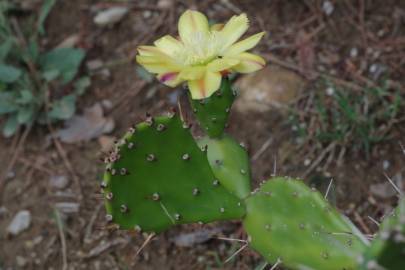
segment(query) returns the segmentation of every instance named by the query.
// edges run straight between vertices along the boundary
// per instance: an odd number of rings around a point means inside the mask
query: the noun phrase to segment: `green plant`
[[[321,80],[314,84],[313,100],[306,97],[300,101],[295,109],[291,111],[290,120],[293,128],[298,136],[307,141],[316,141],[325,144],[336,143],[341,146],[352,145],[354,150],[362,150],[368,155],[374,143],[380,142],[389,138],[389,132],[391,128],[401,116],[401,108],[405,106],[405,100],[401,95],[399,90],[390,89],[387,83],[377,87],[366,87],[360,91],[355,91],[337,86],[328,81]]]
[[[29,126],[35,123],[45,124],[60,120],[66,120],[73,116],[77,97],[83,94],[91,82],[87,76],[74,81],[80,65],[86,53],[81,49],[71,48],[55,48],[49,51],[41,51],[39,43],[41,36],[45,34],[43,25],[48,14],[56,0],[44,0],[39,16],[34,23],[29,19],[22,31],[18,21],[11,16],[15,8],[5,0],[0,3],[0,114],[8,118],[3,126],[3,135],[7,137],[13,135],[21,125]]]
[[[241,220],[248,236],[247,240],[250,246],[257,251],[270,263],[275,264],[281,262],[287,267],[293,269],[350,270],[361,269],[367,260],[366,269],[377,269],[396,270],[405,264],[402,242],[398,244],[395,240],[403,240],[403,204],[399,209],[395,218],[388,220],[381,233],[382,241],[371,244],[352,223],[335,209],[318,191],[308,188],[302,181],[283,177],[275,177],[261,184],[261,188],[251,191],[250,182],[250,169],[246,150],[223,131],[226,122],[233,99],[232,91],[227,77],[223,77],[221,87],[211,95],[198,100],[190,100],[196,117],[208,136],[196,141],[189,130],[189,125],[172,112],[165,116],[153,118],[148,114],[145,121],[131,128],[105,159],[106,170],[101,187],[104,194],[107,212],[107,221],[116,224],[119,228],[154,233],[159,233],[177,224],[196,223],[205,223],[218,220]],[[159,60],[147,54],[153,49],[143,47],[143,61],[148,61],[149,68],[168,68],[163,63],[157,64]],[[192,20],[198,20],[198,16],[187,11]],[[346,109],[346,114],[350,111],[342,100],[340,105]],[[153,53],[160,53],[165,60],[167,55],[158,50]]]

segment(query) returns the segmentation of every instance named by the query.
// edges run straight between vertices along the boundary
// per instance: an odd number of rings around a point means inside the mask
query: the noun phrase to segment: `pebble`
[[[55,203],[55,207],[61,212],[66,214],[77,213],[79,210],[80,205],[78,203],[72,202],[58,202],[60,203]]]
[[[20,256],[16,256],[16,262],[17,266],[22,268],[26,266],[27,264],[27,259],[23,258],[25,257]]]
[[[51,176],[49,180],[50,186],[57,189],[63,189],[67,187],[69,183],[69,180],[67,176],[65,175],[54,175],[56,176]]]
[[[128,13],[128,8],[124,7],[114,7],[107,9],[98,13],[95,17],[94,19],[94,23],[100,26],[105,26],[112,25],[121,21],[124,16]]]
[[[334,6],[332,2],[330,1],[324,1],[322,5],[322,9],[327,16],[329,16],[333,13],[334,9]]]
[[[21,210],[16,214],[11,222],[7,228],[7,233],[11,235],[15,236],[19,234],[23,231],[29,228],[29,227],[31,223],[31,213],[27,210]]]

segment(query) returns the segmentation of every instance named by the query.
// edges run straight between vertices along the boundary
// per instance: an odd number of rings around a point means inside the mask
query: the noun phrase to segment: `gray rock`
[[[79,211],[80,206],[78,203],[72,202],[58,202],[60,203],[56,203],[55,206],[59,211],[65,214],[69,214],[76,213]]]
[[[122,19],[128,12],[128,8],[124,7],[113,7],[106,10],[100,12],[96,15],[94,19],[94,23],[100,26],[103,26],[112,25],[122,20]]]
[[[29,228],[29,227],[31,223],[31,213],[27,210],[20,210],[14,217],[12,221],[7,228],[7,233],[12,235],[15,236],[19,234],[23,231]]]
[[[51,176],[49,180],[50,186],[57,189],[63,189],[67,187],[69,183],[69,180],[67,176],[65,175],[54,175],[56,176]]]

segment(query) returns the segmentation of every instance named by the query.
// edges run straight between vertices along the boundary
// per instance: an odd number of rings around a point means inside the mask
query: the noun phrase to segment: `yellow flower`
[[[197,11],[187,10],[181,15],[178,24],[179,39],[167,35],[155,41],[153,46],[138,46],[138,54],[136,58],[137,62],[150,72],[156,74],[159,81],[171,87],[175,87],[186,80],[193,99],[201,99],[206,98],[219,89],[221,83],[222,75],[231,72],[248,73],[256,71],[265,66],[265,60],[259,56],[245,51],[255,47],[263,36],[264,32],[258,33],[238,42],[236,41],[247,31],[249,22],[246,14],[232,17],[225,25],[217,24],[210,26],[205,15]]]

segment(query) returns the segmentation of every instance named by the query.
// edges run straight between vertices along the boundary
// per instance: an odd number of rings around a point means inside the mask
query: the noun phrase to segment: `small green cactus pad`
[[[245,214],[244,204],[235,196],[229,193],[216,179],[209,165],[206,152],[202,151],[193,138],[186,125],[178,117],[172,114],[166,117],[150,118],[131,129],[117,145],[117,149],[107,158],[108,165],[102,185],[106,199],[107,219],[117,224],[123,229],[136,229],[148,232],[160,232],[176,224],[213,221],[239,218]]]
[[[208,98],[200,100],[193,100],[190,96],[190,101],[193,111],[197,118],[200,124],[210,137],[218,137],[222,135],[227,122],[231,107],[236,95],[232,90],[231,85],[228,78],[223,77],[220,89],[213,94]]]
[[[229,136],[225,135],[220,138],[213,138],[205,137],[197,142],[202,147],[207,147],[208,159],[214,174],[225,188],[233,194],[240,198],[244,198],[250,194],[251,187],[250,186],[250,172],[249,159],[246,151],[244,147],[238,143],[232,138]]]
[[[375,240],[373,240],[371,247],[366,252],[363,262],[363,270],[378,270],[382,269],[389,270],[401,270],[405,269],[405,198],[401,198],[399,205],[392,215],[385,220],[381,226],[381,228]]]
[[[244,221],[244,225],[249,237],[250,245],[271,263],[281,260],[284,265],[292,269],[341,270],[356,270],[357,259],[363,252],[367,242],[356,228],[343,216],[330,206],[320,193],[309,188],[300,181],[283,178],[274,178],[264,184],[249,197],[245,200],[247,211]]]

